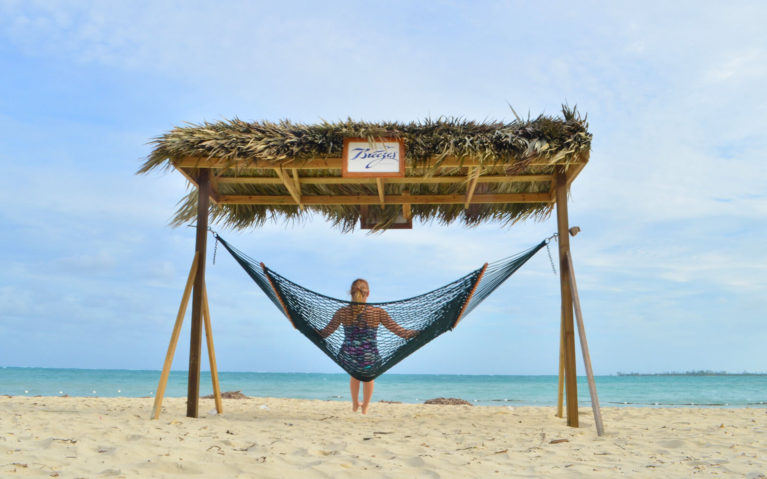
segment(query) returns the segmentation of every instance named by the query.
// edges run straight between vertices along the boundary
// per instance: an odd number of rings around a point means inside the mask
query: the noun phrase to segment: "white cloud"
[[[564,100],[588,113],[595,140],[591,163],[573,185],[570,219],[585,230],[571,243],[595,350],[609,359],[606,371],[660,368],[623,336],[627,328],[657,340],[667,330],[679,341],[692,332],[700,338],[722,334],[714,328],[723,297],[744,325],[766,306],[765,260],[758,238],[764,235],[767,198],[764,193],[767,106],[764,7],[758,3],[591,3],[579,7],[504,3],[374,5],[297,3],[49,2],[5,2],[0,7],[0,36],[8,49],[39,70],[21,73],[9,89],[33,89],[25,98],[64,98],[43,113],[5,98],[14,112],[28,111],[31,119],[23,120],[16,113],[0,112],[2,161],[7,180],[0,192],[5,230],[0,308],[30,318],[98,321],[124,331],[133,320],[157,329],[174,317],[193,249],[193,235],[185,228],[170,230],[165,226],[186,184],[176,173],[133,176],[147,150],[147,125],[219,119],[223,116],[308,121],[343,118],[416,120],[428,115],[453,114],[471,119],[511,118],[506,100],[521,112],[556,114]],[[495,224],[475,229],[416,225],[414,231],[341,236],[317,217],[295,226],[271,225],[245,233],[221,232],[238,247],[318,291],[343,298],[351,277],[370,275],[383,299],[402,297],[439,285],[480,265],[526,248],[553,232],[554,222],[528,223],[501,230]],[[243,336],[276,349],[287,329],[278,314],[219,248],[218,264],[208,270],[212,304],[222,319],[223,344],[241,344]],[[492,322],[491,342],[519,327],[557,318],[557,283],[543,251],[515,279],[518,283],[473,314],[466,337],[478,342]],[[110,108],[92,104],[88,93],[67,104],[67,78],[21,86],[19,77],[48,72],[47,64],[59,65],[55,73],[104,76],[102,97],[116,97]],[[130,91],[132,80],[146,77],[147,95],[168,95],[168,100],[124,118],[123,111],[145,91]],[[717,360],[752,370],[747,346],[719,355]],[[702,359],[693,339],[680,350],[662,358],[690,362]],[[392,10],[399,12],[389,31],[378,28]],[[431,359],[451,356],[437,344]],[[231,360],[247,366],[248,359],[230,351]],[[65,296],[55,295],[59,283],[70,288]],[[542,348],[547,338],[523,339]],[[521,322],[503,325],[507,315]]]

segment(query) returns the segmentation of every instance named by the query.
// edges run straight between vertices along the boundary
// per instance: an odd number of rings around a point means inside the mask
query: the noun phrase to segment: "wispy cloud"
[[[767,266],[761,243],[767,211],[764,119],[767,115],[767,36],[762,3],[665,2],[565,5],[509,4],[491,1],[381,4],[295,2],[271,3],[5,1],[0,4],[0,82],[7,94],[0,99],[0,157],[5,179],[1,193],[3,233],[0,252],[0,328],[18,342],[34,337],[25,347],[0,351],[0,363],[57,365],[68,353],[76,365],[98,366],[98,354],[115,367],[159,367],[151,361],[118,354],[138,340],[162,353],[188,270],[195,240],[189,228],[167,229],[176,202],[186,191],[185,180],[175,173],[134,176],[152,137],[177,124],[233,117],[312,122],[345,118],[408,121],[449,114],[474,119],[512,119],[507,101],[523,114],[556,113],[565,100],[588,115],[594,139],[591,161],[571,188],[570,220],[584,231],[571,242],[597,370],[767,369],[760,353],[767,331],[757,322],[767,305]],[[474,229],[417,224],[414,231],[341,235],[316,218],[291,226],[269,224],[255,232],[221,232],[243,250],[316,290],[342,298],[354,276],[368,276],[382,301],[425,291],[490,261],[531,246],[554,231],[554,222],[520,224],[506,230],[490,225]],[[543,251],[455,334],[434,343],[421,359],[402,365],[404,370],[482,372],[552,372],[558,337],[558,283]],[[301,370],[314,351],[286,329],[285,321],[219,248],[216,266],[209,266],[208,279],[222,357],[234,369],[259,369],[287,349],[301,352],[283,357],[285,368]],[[509,338],[520,338],[518,370],[490,370],[488,351],[507,351]],[[82,338],[82,323],[115,340],[109,352],[93,337]],[[482,350],[456,364],[454,350],[463,343]],[[725,345],[704,356],[700,345],[716,341]],[[724,319],[741,330],[721,328]],[[259,353],[241,353],[254,344]]]

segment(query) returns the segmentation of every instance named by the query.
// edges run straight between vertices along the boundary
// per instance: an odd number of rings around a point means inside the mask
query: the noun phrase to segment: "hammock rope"
[[[289,280],[237,249],[214,232],[214,236],[234,258],[278,309],[291,321],[292,325],[349,374],[362,381],[372,380],[438,336],[452,329],[507,279],[547,244],[548,239],[521,253],[483,266],[454,281],[432,291],[403,300],[374,303],[358,303],[333,298],[310,290]],[[369,327],[371,319],[378,327]],[[329,325],[336,317],[335,328]]]

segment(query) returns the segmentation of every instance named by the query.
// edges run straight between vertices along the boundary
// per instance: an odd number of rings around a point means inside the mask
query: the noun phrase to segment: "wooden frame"
[[[578,329],[582,354],[586,371],[592,407],[597,433],[600,437],[604,433],[604,429],[596,386],[591,364],[590,354],[587,342],[581,307],[575,278],[574,269],[570,252],[568,251],[566,257],[569,273],[569,282]]]
[[[220,205],[294,205],[301,209],[314,206],[354,205],[360,208],[362,230],[368,228],[368,205],[401,205],[404,222],[391,228],[412,228],[412,205],[462,205],[464,209],[477,204],[509,204],[540,203],[556,209],[559,240],[561,311],[559,378],[557,415],[563,417],[562,402],[567,401],[567,425],[578,427],[578,413],[574,334],[574,318],[578,323],[582,349],[586,349],[585,336],[569,250],[567,196],[570,185],[588,162],[588,157],[577,160],[568,159],[553,163],[538,159],[527,162],[520,170],[505,164],[487,164],[473,158],[434,158],[421,164],[407,165],[404,160],[404,143],[399,139],[380,138],[399,141],[401,169],[397,172],[368,174],[348,170],[343,158],[286,159],[281,162],[235,158],[187,157],[172,160],[173,166],[200,189],[198,209],[198,237],[197,250],[200,255],[200,264],[204,266],[204,240],[200,237],[206,235],[209,200]],[[190,373],[187,415],[195,417],[198,397],[199,365],[199,320],[210,316],[203,310],[207,300],[202,289],[204,268],[196,273],[193,307],[193,338],[190,347]],[[231,185],[282,185],[286,190],[278,194],[226,194]],[[370,185],[366,194],[344,194],[344,188],[333,190],[338,194],[316,194],[317,189],[302,188],[308,185]],[[457,185],[445,193],[412,194],[409,187],[384,188],[388,185]],[[531,184],[529,193],[508,193],[519,188],[496,188],[504,192],[488,193],[486,188],[477,185],[500,184]],[[596,391],[592,376],[590,387],[598,434],[603,432]],[[584,354],[588,375],[592,375],[587,349]],[[429,191],[428,187],[415,191]]]
[[[287,161],[280,165],[260,160],[252,161],[232,159],[186,157],[172,162],[192,184],[199,185],[199,174],[208,168],[212,173],[210,180],[210,200],[217,205],[233,204],[244,205],[295,205],[302,209],[308,206],[395,204],[403,205],[404,217],[409,218],[410,205],[462,204],[466,209],[472,204],[556,203],[556,179],[552,165],[538,161],[529,162],[528,166],[552,170],[545,173],[506,173],[506,165],[484,165],[470,158],[462,159],[454,158],[436,159],[426,164],[416,166],[404,165],[405,176],[371,177],[343,177],[343,158],[327,158],[302,161]],[[384,184],[407,185],[463,184],[464,193],[439,194],[410,194],[405,191],[401,194],[386,194]],[[376,194],[330,194],[326,195],[308,194],[301,190],[304,185],[363,185],[375,185]],[[537,183],[546,185],[546,191],[532,193],[479,193],[478,184],[516,184]],[[286,194],[228,194],[220,192],[230,185],[280,185],[285,186]],[[565,174],[568,187],[585,165],[586,161],[566,163]],[[324,175],[317,175],[317,170],[326,170]],[[438,171],[427,174],[434,167]]]
[[[241,170],[254,169],[271,169],[277,167],[321,170],[328,169],[342,170],[343,161],[342,157],[313,158],[300,161],[296,160],[287,160],[281,163],[263,160],[253,160],[245,158],[229,158],[188,156],[181,158],[169,160],[175,168],[201,168]],[[438,168],[454,168],[475,166],[503,168],[510,166],[502,163],[489,165],[478,160],[469,158],[444,157],[423,164],[413,165],[405,165],[405,170],[421,170],[432,167],[438,163]],[[557,165],[544,160],[531,160],[525,164],[531,167],[551,167]],[[586,161],[573,160],[567,163],[568,166],[586,165]]]
[[[579,424],[578,415],[578,405],[573,322],[573,303],[571,291],[569,285],[569,267],[567,261],[567,255],[569,251],[569,233],[567,199],[567,188],[566,175],[563,168],[558,167],[555,176],[556,186],[555,190],[559,254],[560,285],[562,322],[561,323],[563,343],[564,367],[564,376],[567,411],[567,425],[577,428]]]
[[[150,419],[159,419],[167,383],[182,325],[190,298],[200,267],[200,254],[196,252],[193,260],[172,333],[152,409]],[[201,293],[203,323],[204,323],[214,397],[216,410],[219,415],[223,412],[222,399],[220,390],[213,338],[206,287],[203,285]],[[194,409],[196,413],[199,397],[199,393],[194,398]],[[199,379],[199,370],[196,375]],[[189,407],[187,413],[189,417]]]
[[[342,161],[342,176],[346,178],[374,178],[401,177],[405,176],[405,151],[404,140],[400,138],[381,137],[373,139],[351,137],[353,138],[344,138]],[[349,149],[356,144],[370,145],[387,144],[396,144],[396,154],[398,158],[398,167],[396,171],[372,171],[368,172],[362,171],[350,171],[349,166],[350,162],[354,160],[357,156],[352,156],[353,152]],[[367,160],[373,163],[381,161],[374,158],[367,158]]]
[[[381,195],[313,195],[302,197],[301,204],[306,205],[370,205],[381,204]],[[443,195],[384,195],[384,203],[389,204],[466,204],[466,196],[462,194],[445,194]],[[549,203],[550,193],[508,193],[506,194],[488,194],[474,195],[471,200],[471,204],[512,203]],[[219,195],[216,204],[286,205],[293,205],[298,204],[292,196],[273,195]]]

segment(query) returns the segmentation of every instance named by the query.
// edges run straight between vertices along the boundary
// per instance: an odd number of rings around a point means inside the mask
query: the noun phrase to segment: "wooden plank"
[[[198,185],[198,181],[197,178],[192,175],[191,172],[185,169],[177,168],[177,169],[187,180],[190,183],[196,186]]]
[[[281,162],[276,161],[252,160],[241,158],[233,159],[187,157],[171,160],[171,162],[176,168],[224,168],[243,169],[241,168],[256,169],[291,168],[308,169],[336,169],[341,170],[342,166],[342,158],[332,158],[326,159],[316,158],[305,161],[299,161],[293,160]]]
[[[399,178],[387,178],[385,183],[396,184],[455,184],[465,182],[466,178],[462,176],[437,176],[431,177],[412,176]],[[492,175],[488,176],[479,176],[477,183],[516,183],[539,182],[554,182],[552,175]],[[377,184],[377,178],[354,178],[305,176],[300,178],[301,184],[312,185],[320,184],[325,185],[348,184]],[[217,184],[262,184],[269,185],[284,184],[280,178],[268,177],[227,177],[217,177]]]
[[[175,168],[208,168],[259,169],[271,169],[276,167],[306,169],[328,169],[341,170],[343,165],[342,158],[338,157],[330,158],[315,158],[307,160],[296,160],[276,161],[254,160],[242,158],[229,159],[211,158],[186,157],[170,160]],[[438,168],[453,168],[478,166],[489,167],[512,167],[517,163],[485,162],[470,158],[462,159],[450,157],[438,163]],[[406,165],[406,169],[413,170],[433,168],[438,161],[434,159],[428,163],[413,165]],[[533,160],[526,166],[555,166],[557,163],[551,163],[545,160]],[[570,165],[577,163],[571,162]]]
[[[581,348],[582,353],[587,376],[593,413],[598,436],[603,436],[604,430],[600,407],[590,357],[582,314],[574,271],[571,254],[568,250],[567,259],[569,270],[569,281],[574,307],[578,329]]]
[[[403,191],[402,195],[403,200],[408,201],[402,204],[403,215],[406,220],[411,220],[412,216],[411,204],[409,200],[412,198],[408,190]]]
[[[196,250],[199,255],[199,264],[196,272],[192,300],[192,308],[189,361],[187,407],[187,417],[198,417],[200,368],[202,321],[202,307],[203,289],[205,281],[205,272],[210,186],[210,170],[202,169],[198,178],[199,182],[198,209],[196,231]]]
[[[216,410],[219,415],[223,412],[222,401],[217,368],[212,329],[211,319],[209,306],[206,286],[204,284],[203,289],[203,316],[207,348],[208,352],[210,370]]]
[[[561,314],[560,329],[560,340],[559,357],[558,380],[557,407],[556,417],[563,418],[564,385],[564,364],[565,360],[564,349],[564,318]]]
[[[218,199],[219,195],[218,190],[218,174],[220,174],[220,170],[211,170],[210,181],[210,189],[211,193],[210,196],[212,202],[217,204]]]
[[[301,194],[295,190],[291,179],[287,176],[278,168],[274,168],[275,173],[276,173],[281,181],[288,191],[290,195],[298,206],[303,210],[303,205],[301,199]]]
[[[302,195],[301,188],[301,184],[299,175],[298,170],[294,168],[293,170],[292,168],[292,172],[294,183],[294,187],[300,197]]]
[[[561,307],[563,317],[564,327],[565,363],[565,374],[567,421],[568,426],[577,427],[579,423],[578,414],[576,372],[572,297],[569,285],[569,269],[567,261],[567,255],[569,251],[569,243],[566,172],[563,167],[557,167],[556,203],[559,252]]]
[[[469,182],[465,199],[464,208],[465,210],[469,207],[472,198],[477,185],[477,181],[480,175],[480,169],[477,167],[472,167],[470,171],[468,179]]]
[[[380,201],[380,203],[382,206],[385,204],[385,200],[384,179],[382,178],[375,178],[375,180]]]
[[[378,195],[348,195],[344,196],[332,195],[307,195],[302,198],[302,204],[309,206],[320,205],[365,205],[380,204],[380,199]],[[471,201],[475,204],[514,203],[547,203],[551,202],[549,193],[508,193],[506,194],[485,194],[475,195]],[[447,194],[445,195],[414,195],[406,197],[402,195],[385,195],[384,200],[388,204],[464,204],[466,195],[460,194]],[[219,204],[294,205],[295,201],[291,196],[271,195],[220,195]]]
[[[579,162],[577,163],[573,163],[567,171],[567,182],[568,188],[570,185],[583,169],[586,166],[587,162]]]
[[[160,414],[165,391],[168,379],[181,329],[196,275],[198,265],[199,255],[195,253],[186,284],[172,333],[160,379],[154,401],[151,417],[153,419],[159,419]]]
[[[549,184],[550,199],[551,203],[556,201],[557,189],[556,187],[557,183],[556,175],[553,175],[551,179],[550,186]]]

